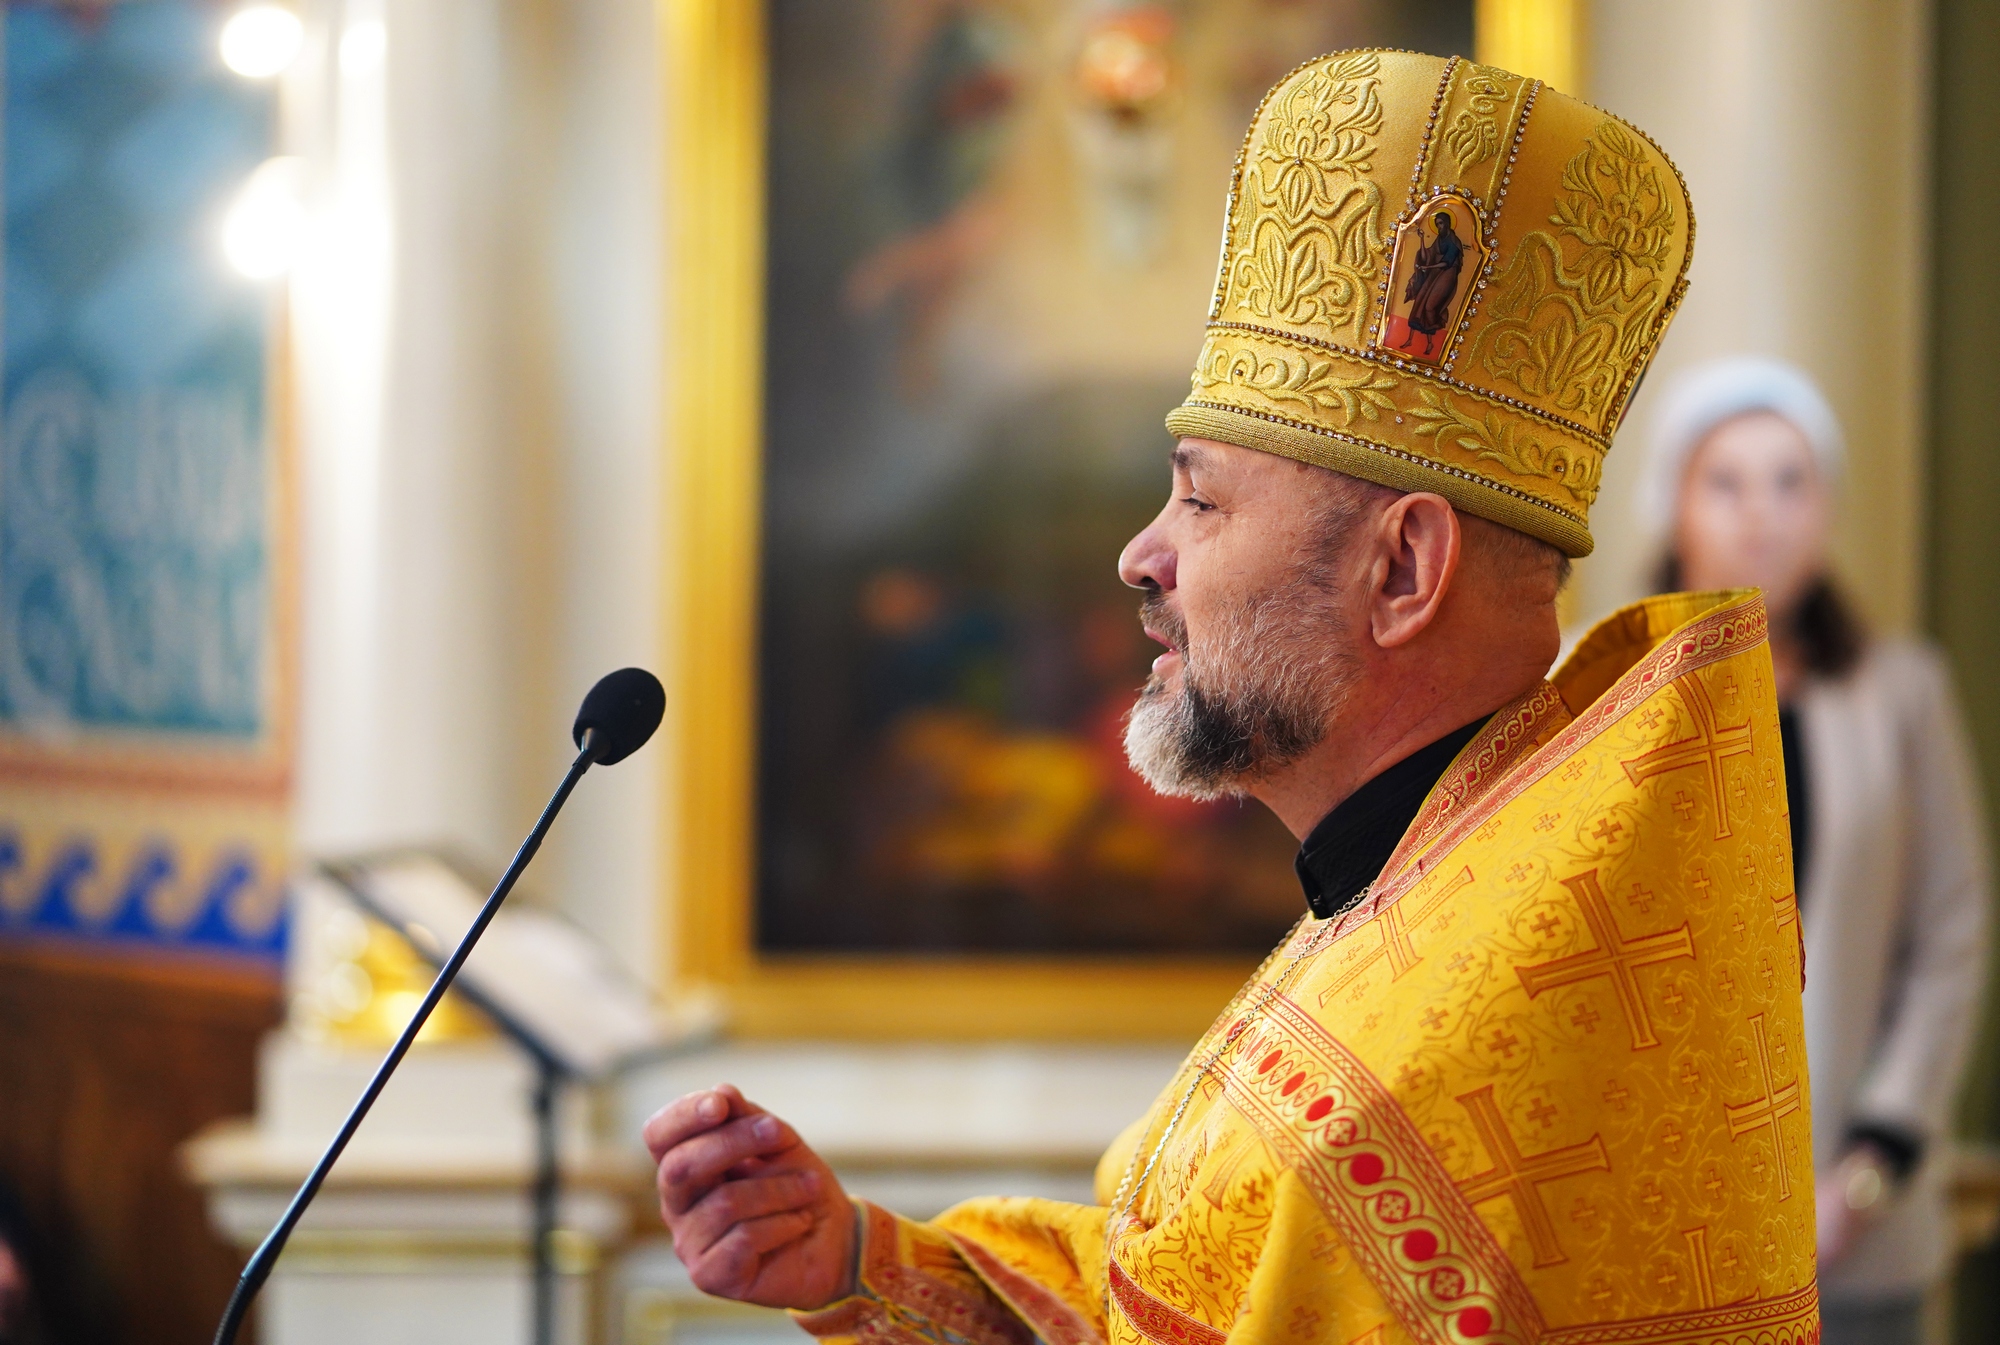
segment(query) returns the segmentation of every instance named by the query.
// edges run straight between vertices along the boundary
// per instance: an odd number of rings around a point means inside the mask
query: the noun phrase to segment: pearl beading
[[[1368,328],[1369,338],[1378,342],[1387,319],[1394,268],[1394,243],[1401,230],[1431,202],[1444,195],[1456,195],[1467,201],[1482,224],[1481,239],[1485,257],[1469,303],[1456,324],[1440,365],[1446,376],[1453,372],[1459,347],[1477,312],[1497,261],[1500,218],[1525,130],[1543,82],[1531,79],[1516,122],[1500,184],[1488,213],[1480,194],[1455,184],[1434,184],[1426,195],[1420,185],[1432,157],[1437,124],[1460,58],[1454,56],[1448,63],[1430,111],[1405,210],[1381,242],[1390,262],[1378,285],[1377,315]],[[1399,367],[1423,367],[1392,357],[1386,357]],[[1582,431],[1595,441],[1601,437],[1597,431]]]
[[[1485,235],[1486,257],[1470,303],[1447,348],[1443,367],[1448,374],[1454,369],[1458,348],[1478,311],[1498,257],[1498,241],[1499,225],[1513,170],[1529,118],[1543,84],[1536,80],[1530,82],[1515,129]]]
[[[1462,57],[1452,56],[1446,63],[1430,109],[1425,131],[1412,175],[1402,219],[1406,220],[1417,207],[1420,199],[1422,181],[1434,153],[1435,131],[1456,72],[1463,63]],[[1384,240],[1385,246],[1392,240],[1394,230]]]

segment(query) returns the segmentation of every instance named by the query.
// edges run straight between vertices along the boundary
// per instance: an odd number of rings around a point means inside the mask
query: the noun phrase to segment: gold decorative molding
[[[434,1197],[454,1193],[517,1193],[527,1189],[535,1176],[529,1153],[457,1152],[447,1155],[419,1146],[369,1145],[344,1156],[327,1178],[326,1190],[366,1193],[418,1191]],[[235,1118],[212,1123],[182,1144],[178,1155],[181,1176],[195,1186],[253,1191],[275,1197],[289,1195],[308,1174],[319,1155],[318,1146],[270,1141],[250,1118]],[[635,1197],[650,1206],[654,1169],[646,1157],[623,1148],[596,1147],[578,1153],[566,1149],[562,1157],[564,1190]]]
[[[724,998],[730,1033],[740,1036],[867,1040],[1189,1040],[1204,1030],[1253,969],[1255,959],[1053,958],[1022,959],[865,956],[753,958],[746,941],[734,980],[700,978]]]
[[[753,927],[758,574],[762,444],[766,142],[765,7],[731,0],[661,0],[667,199],[666,507],[669,577],[665,618],[669,715],[662,729],[667,811],[663,958],[678,994],[716,998],[734,1034],[751,1037],[1097,1040],[1188,1039],[1202,1030],[1252,969],[1250,959],[800,957],[759,956]],[[1573,91],[1579,85],[1579,4],[1574,0],[1476,0],[1477,58]]]
[[[795,1330],[789,1317],[781,1311],[707,1297],[694,1290],[678,1291],[643,1286],[626,1294],[623,1338],[631,1345],[677,1345],[684,1340],[747,1334],[758,1327],[757,1336],[776,1335]]]
[[[667,849],[672,919],[668,963],[682,982],[735,984],[751,969],[752,937],[756,623],[763,381],[765,114],[764,6],[728,0],[664,0],[662,29],[668,98],[669,348],[663,380],[669,396],[666,516],[673,574],[667,596],[669,714],[662,757],[669,765]]]

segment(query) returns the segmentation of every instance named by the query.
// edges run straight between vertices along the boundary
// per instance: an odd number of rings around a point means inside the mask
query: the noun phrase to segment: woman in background
[[[1978,1015],[1986,953],[1987,868],[1981,809],[1966,736],[1944,661],[1927,643],[1867,636],[1828,573],[1829,520],[1843,455],[1839,424],[1813,383],[1791,365],[1734,357],[1696,367],[1667,392],[1658,418],[1642,507],[1669,541],[1658,582],[1662,590],[1761,586],[1767,600],[1807,975],[1804,993],[1819,1226],[1820,1283],[1826,1345],[1920,1341],[1925,1298],[1950,1270],[1952,1228],[1944,1190],[1953,1109]]]

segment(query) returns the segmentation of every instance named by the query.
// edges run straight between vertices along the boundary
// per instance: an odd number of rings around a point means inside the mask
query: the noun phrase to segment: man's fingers
[[[647,1120],[642,1130],[643,1138],[656,1163],[673,1147],[726,1121],[731,1117],[733,1103],[741,1098],[733,1088],[719,1088],[687,1094],[662,1108]]]
[[[656,1163],[669,1150],[679,1143],[734,1118],[765,1113],[765,1109],[750,1101],[733,1084],[721,1083],[710,1089],[689,1093],[662,1108],[646,1121],[642,1129],[642,1136]]]
[[[745,1116],[667,1148],[659,1162],[658,1185],[663,1204],[669,1213],[677,1215],[694,1206],[735,1164],[784,1152],[800,1143],[794,1132],[777,1118],[766,1113]]]
[[[738,1224],[780,1213],[804,1209],[809,1214],[822,1189],[821,1177],[815,1170],[781,1172],[768,1176],[726,1182],[712,1190],[677,1222],[673,1232],[676,1250],[682,1253],[684,1262],[699,1256]]]
[[[809,1212],[796,1210],[738,1223],[695,1260],[687,1262],[690,1278],[704,1293],[731,1298],[749,1292],[758,1274],[762,1257],[803,1237],[813,1226],[813,1217]]]
[[[763,1113],[765,1109],[748,1100],[735,1085],[726,1082],[716,1085],[712,1091],[730,1104],[732,1117]]]

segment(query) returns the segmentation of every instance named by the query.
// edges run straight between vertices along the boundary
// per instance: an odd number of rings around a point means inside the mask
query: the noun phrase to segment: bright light
[[[221,32],[219,46],[223,61],[232,71],[249,78],[266,78],[282,72],[298,53],[303,37],[302,21],[293,10],[276,4],[256,3],[241,9],[228,20]]]
[[[234,268],[252,280],[270,280],[289,272],[302,245],[308,221],[302,197],[302,161],[292,157],[269,158],[255,170],[230,207],[223,221],[222,242],[225,256]]]
[[[387,36],[385,23],[378,19],[363,19],[355,22],[344,31],[339,44],[338,60],[342,74],[351,78],[375,74],[382,68],[386,54]]]

